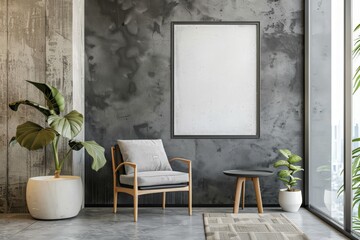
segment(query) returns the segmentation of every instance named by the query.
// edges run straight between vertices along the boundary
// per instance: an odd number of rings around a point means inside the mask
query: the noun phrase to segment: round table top
[[[274,172],[270,170],[265,170],[261,169],[255,170],[257,169],[252,170],[248,169],[250,170],[229,170],[223,171],[224,174],[229,176],[244,177],[263,177],[270,176],[274,174]]]

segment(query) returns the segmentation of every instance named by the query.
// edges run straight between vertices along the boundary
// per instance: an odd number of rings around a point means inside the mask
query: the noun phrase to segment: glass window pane
[[[309,190],[309,202],[312,207],[324,213],[343,225],[343,195],[338,196],[337,192],[343,184],[343,177],[342,173],[344,160],[344,71],[344,2],[336,0],[326,1],[316,0],[310,1],[310,64],[310,126],[309,173],[310,177]]]
[[[353,95],[353,109],[352,113],[353,121],[353,138],[360,138],[360,111],[358,110],[360,106],[360,90],[357,90]],[[353,0],[353,15],[352,24],[354,28],[360,24],[360,0]],[[358,213],[359,206],[358,202],[353,208],[353,230],[359,232],[360,230],[359,211]],[[360,165],[355,163],[354,162],[354,161],[357,158],[353,159],[353,171],[354,171],[353,178],[353,184],[355,184],[355,190],[360,189],[359,188],[360,184],[360,180],[357,179],[357,176],[360,176],[360,168],[358,173],[356,170]],[[356,71],[360,65],[360,56],[354,56],[353,61],[353,75],[355,76]],[[353,37],[354,47],[356,45],[360,46],[360,44],[355,42],[359,39],[360,34],[360,30],[354,31]],[[354,190],[353,195],[353,202],[360,200],[360,196]],[[360,142],[353,142],[353,149],[360,148]]]

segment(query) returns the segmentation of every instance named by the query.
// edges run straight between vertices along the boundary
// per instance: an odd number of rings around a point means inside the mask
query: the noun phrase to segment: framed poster
[[[259,22],[172,22],[171,29],[171,44],[172,78],[171,82],[172,98],[171,108],[172,116],[171,122],[172,138],[258,138],[260,130],[259,121],[259,112],[260,98],[259,94],[260,86],[259,72],[260,58]]]

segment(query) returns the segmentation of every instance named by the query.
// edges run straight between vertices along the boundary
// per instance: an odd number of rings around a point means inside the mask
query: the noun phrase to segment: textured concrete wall
[[[194,204],[232,204],[234,191],[234,179],[223,175],[222,170],[238,168],[268,168],[279,156],[277,148],[288,148],[301,155],[303,143],[303,1],[273,0],[257,0],[207,1],[193,0],[165,1],[161,0],[139,1],[87,0],[86,5],[85,37],[86,55],[86,139],[95,139],[107,149],[108,165],[97,174],[89,170],[90,161],[86,161],[86,204],[112,204],[112,180],[109,148],[118,139],[159,138],[163,139],[168,156],[182,156],[193,160]],[[170,139],[170,21],[261,21],[261,133],[259,139],[183,139]],[[278,191],[282,184],[274,176],[261,180],[263,199],[264,204],[276,204]],[[169,196],[168,203],[179,204],[186,203],[186,194],[177,193]],[[139,203],[160,204],[160,195],[141,196]],[[255,203],[255,198],[252,187],[248,186],[246,196],[247,203]],[[129,203],[130,198],[122,194],[118,203]]]
[[[27,212],[25,194],[28,177],[43,175],[52,175],[54,171],[54,164],[51,150],[45,149],[30,152],[18,145],[12,147],[8,146],[9,139],[15,135],[17,125],[29,120],[33,121],[44,126],[45,122],[43,115],[36,110],[26,106],[20,106],[18,112],[11,111],[8,107],[9,103],[23,99],[28,99],[44,105],[45,101],[41,92],[31,85],[26,83],[25,80],[44,82],[56,87],[61,91],[65,98],[66,102],[65,112],[73,107],[73,98],[81,93],[80,89],[73,89],[73,78],[72,65],[73,59],[72,32],[73,0],[0,0],[0,133],[0,212]],[[72,168],[71,160],[64,164],[62,174],[72,174]],[[60,141],[60,156],[64,156],[67,146],[67,141]],[[84,52],[80,47],[74,50]]]

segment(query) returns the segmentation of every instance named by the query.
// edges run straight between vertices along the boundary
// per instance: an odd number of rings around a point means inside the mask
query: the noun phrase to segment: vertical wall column
[[[84,25],[84,0],[73,0],[72,3],[73,10],[72,27],[72,52],[73,66],[72,70],[73,82],[73,108],[77,110],[85,115],[85,99],[84,88],[85,90],[84,81]],[[84,184],[85,173],[84,169],[85,163],[84,161],[85,157],[84,149],[78,151],[73,151],[72,166],[72,174],[74,175],[81,176]],[[85,140],[85,128],[82,130],[77,137],[78,140]]]

